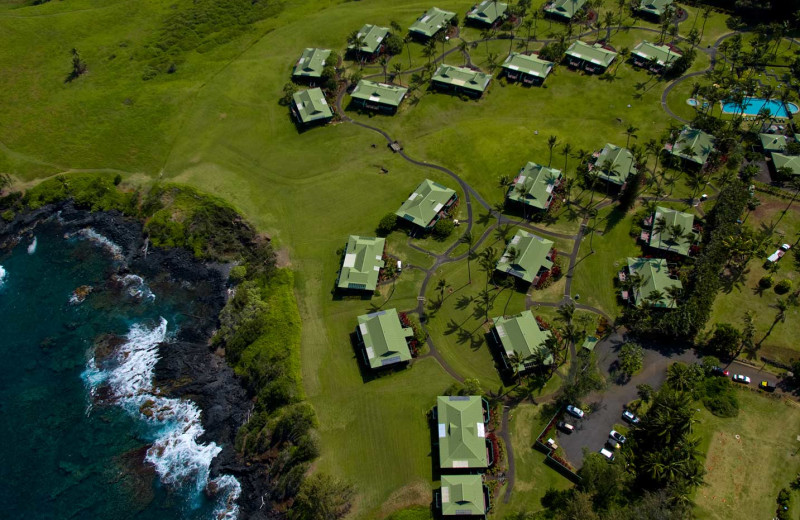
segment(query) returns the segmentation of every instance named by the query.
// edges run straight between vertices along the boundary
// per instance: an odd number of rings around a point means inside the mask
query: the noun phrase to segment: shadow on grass
[[[622,210],[618,207],[615,207],[609,214],[606,218],[606,224],[603,230],[604,235],[608,233],[616,227],[616,225],[624,219],[627,213],[626,211]]]
[[[350,333],[350,342],[353,349],[355,361],[357,362],[362,380],[365,384],[377,379],[410,369],[412,363],[408,362],[399,363],[378,369],[373,369],[367,365],[364,355],[364,348],[359,341],[357,333],[354,331]]]

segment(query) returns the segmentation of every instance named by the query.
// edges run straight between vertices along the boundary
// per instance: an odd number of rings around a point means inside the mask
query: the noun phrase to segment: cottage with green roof
[[[374,59],[381,53],[383,43],[389,32],[388,28],[369,24],[365,24],[356,34],[356,41],[349,42],[348,49],[349,51],[358,53]],[[357,40],[361,40],[361,45],[357,47]]]
[[[489,490],[484,484],[481,475],[442,475],[441,480],[441,488],[436,494],[436,503],[443,517],[457,516],[478,517],[484,517],[489,509]]]
[[[292,76],[296,79],[310,79],[312,80],[321,78],[322,73],[327,59],[331,54],[331,50],[327,49],[311,48],[306,48],[294,66]]]
[[[342,289],[372,291],[376,289],[379,278],[380,269],[384,267],[383,255],[385,244],[385,238],[363,237],[351,235],[347,243],[338,280],[338,288]]]
[[[445,11],[436,7],[432,7],[412,24],[409,31],[412,35],[426,39],[433,37],[441,30],[449,26],[457,15],[453,12]]]
[[[553,364],[553,358],[545,344],[552,334],[549,330],[542,330],[530,310],[526,310],[519,314],[508,318],[501,316],[493,319],[492,335],[496,343],[501,349],[501,357],[506,368],[518,372],[522,372],[545,365]]]
[[[518,230],[514,237],[510,240],[503,254],[496,264],[496,270],[511,275],[527,283],[537,283],[542,275],[550,271],[553,266],[552,253],[554,243],[523,230]]]
[[[324,94],[320,88],[311,88],[311,89],[299,91],[293,94],[293,99],[292,110],[298,122],[304,125],[327,122],[333,117],[333,113],[325,98]]]
[[[491,0],[484,0],[476,5],[469,11],[467,12],[466,19],[471,22],[479,26],[493,26],[497,23],[505,19],[507,15],[508,4]]]
[[[644,258],[627,258],[628,272],[631,277],[638,280],[633,289],[633,293],[630,297],[632,302],[638,307],[647,306],[672,309],[676,307],[675,297],[677,292],[683,288],[682,284],[678,277],[670,274],[666,259]]]
[[[362,79],[353,90],[351,94],[352,101],[355,105],[369,110],[378,111],[391,114],[395,113],[397,109],[407,93],[408,89],[404,87],[371,81]]]
[[[408,198],[395,213],[401,219],[424,229],[431,229],[441,217],[453,204],[458,199],[455,191],[426,178]]]
[[[407,362],[412,359],[407,340],[413,336],[413,329],[409,327],[403,327],[396,309],[387,309],[358,317],[358,324],[356,331],[359,344],[363,349],[365,363],[372,369],[378,369],[388,366]]]
[[[536,56],[531,56],[515,52],[511,52],[502,65],[505,76],[512,81],[520,81],[526,85],[536,84],[540,85],[553,69],[553,63],[539,58]]]
[[[638,172],[634,165],[634,158],[632,152],[627,149],[608,143],[597,156],[591,168],[599,172],[599,178],[613,185],[621,187],[625,184],[629,176],[638,174]]]
[[[548,209],[552,201],[554,189],[560,185],[562,177],[560,170],[546,167],[529,161],[519,172],[507,194],[507,199],[514,202],[543,211]]]
[[[431,84],[437,89],[454,92],[458,94],[465,94],[475,98],[481,97],[493,77],[489,74],[468,68],[442,64],[436,71],[431,79]]]
[[[453,469],[485,469],[493,462],[489,458],[489,442],[486,437],[489,418],[489,404],[479,396],[439,396],[437,400],[436,414],[437,434],[439,445],[439,465],[442,470]]]
[[[683,161],[684,165],[691,165],[702,168],[706,163],[709,157],[714,150],[714,138],[701,130],[692,128],[688,125],[683,127],[678,137],[674,143],[667,143],[664,148],[668,154],[678,158]]]
[[[776,172],[784,168],[788,168],[791,172],[791,175],[800,175],[800,156],[792,156],[775,152],[771,154],[773,164]]]
[[[785,151],[788,140],[787,137],[781,134],[775,134],[761,133],[759,135],[762,147],[766,153],[776,152],[781,153]]]
[[[644,40],[635,46],[631,53],[631,59],[634,65],[645,68],[657,73],[661,73],[668,69],[677,61],[681,54],[680,50],[668,44],[656,44]]]
[[[573,68],[582,69],[590,73],[603,73],[612,64],[618,54],[612,50],[608,49],[601,44],[597,43],[590,45],[580,40],[575,40],[565,53],[568,65]]]
[[[548,3],[543,7],[546,14],[564,19],[568,21],[573,19],[574,16],[583,8],[586,3],[586,0],[555,0]]]
[[[694,221],[694,215],[658,206],[652,218],[652,227],[648,242],[650,247],[667,251],[685,256],[689,256],[690,248],[697,238],[693,229]]]
[[[638,10],[640,14],[656,18],[660,18],[666,11],[668,7],[672,5],[673,0],[641,0]]]

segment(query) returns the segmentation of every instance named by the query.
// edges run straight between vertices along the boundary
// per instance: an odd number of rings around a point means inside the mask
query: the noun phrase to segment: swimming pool
[[[797,113],[800,109],[798,106],[792,103],[783,103],[779,100],[767,100],[760,98],[745,98],[744,112],[743,115],[748,116],[756,116],[763,107],[767,108],[774,117],[788,117],[787,109],[793,114]],[[732,114],[740,112],[739,106],[733,102],[727,102],[722,104],[723,112]]]

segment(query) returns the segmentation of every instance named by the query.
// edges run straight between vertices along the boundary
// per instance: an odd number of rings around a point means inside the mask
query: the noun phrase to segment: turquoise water
[[[28,240],[0,259],[0,351],[4,363],[0,364],[0,481],[0,499],[4,518],[57,519],[211,519],[219,505],[202,494],[208,463],[217,446],[198,444],[180,435],[199,427],[192,415],[198,412],[191,402],[156,398],[173,414],[150,421],[140,413],[141,398],[124,393],[132,384],[137,392],[149,386],[148,376],[158,354],[158,343],[176,331],[182,315],[191,313],[192,301],[183,294],[151,294],[146,282],[131,276],[118,282],[113,290],[108,283],[113,261],[109,249],[83,237],[65,239],[55,224],[37,227],[35,251]],[[104,334],[120,335],[122,340],[101,359],[95,346],[97,338]],[[79,304],[69,302],[74,290],[83,285],[93,286],[95,291]],[[162,449],[147,451],[153,442]]]
[[[744,113],[745,116],[753,116],[758,115],[762,108],[767,108],[774,117],[788,117],[787,108],[792,114],[797,113],[800,109],[798,106],[792,103],[783,103],[779,100],[768,100],[757,98],[749,98],[745,98]],[[723,103],[723,111],[727,113],[740,113],[739,106],[735,103],[731,102]]]

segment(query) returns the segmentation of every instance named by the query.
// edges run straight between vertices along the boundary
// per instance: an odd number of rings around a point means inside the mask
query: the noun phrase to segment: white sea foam
[[[1,288],[4,284],[7,276],[7,273],[5,269],[4,269],[2,265],[0,265],[0,286]]]
[[[67,234],[66,239],[75,236],[89,240],[96,243],[110,252],[115,259],[122,259],[122,251],[121,247],[108,238],[91,228],[84,228],[72,234]]]
[[[27,252],[30,256],[36,252],[38,241],[36,236],[34,236],[33,239],[29,245],[28,244]]]
[[[130,297],[140,300],[146,300],[151,301],[155,300],[155,295],[147,285],[142,277],[134,274],[128,274],[119,278],[119,280],[125,289]]]

